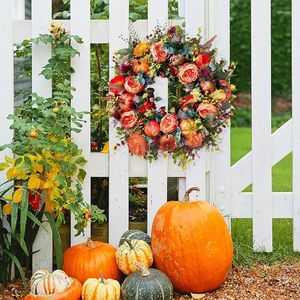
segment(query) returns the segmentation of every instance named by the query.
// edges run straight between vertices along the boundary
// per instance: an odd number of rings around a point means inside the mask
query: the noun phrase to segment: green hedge
[[[290,99],[291,95],[291,9],[291,0],[272,0],[272,94],[273,98],[278,97],[284,97]],[[237,74],[234,80],[238,88],[239,92],[250,92],[251,88],[251,15],[250,10],[251,4],[251,0],[231,0],[231,58],[238,63]]]

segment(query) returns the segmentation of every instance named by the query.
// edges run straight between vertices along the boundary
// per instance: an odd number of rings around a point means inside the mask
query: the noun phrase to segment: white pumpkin
[[[62,291],[69,286],[72,282],[72,278],[69,277],[65,272],[61,270],[57,270],[52,273],[51,273],[46,270],[37,270],[33,275],[30,282],[31,284],[31,294],[38,295],[48,295],[61,292]]]

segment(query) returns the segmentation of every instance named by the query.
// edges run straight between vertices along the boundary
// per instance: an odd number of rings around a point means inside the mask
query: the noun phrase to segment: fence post
[[[71,76],[72,86],[76,89],[73,94],[72,105],[77,111],[90,111],[90,0],[71,0],[71,32],[73,35],[77,35],[83,38],[83,44],[74,43],[71,45],[80,52],[80,56],[77,56],[72,59],[72,65],[76,72]],[[88,115],[84,117],[86,122],[83,126],[81,132],[78,134],[73,131],[72,136],[83,151],[83,156],[89,161],[85,167],[87,174],[83,186],[83,197],[85,202],[90,203],[91,201],[91,193],[90,162],[90,116]],[[91,235],[91,226],[89,223],[85,230],[85,236],[79,236],[75,237],[76,231],[74,228],[75,222],[73,215],[71,221],[71,245],[86,241],[86,237]]]
[[[252,0],[251,4],[252,52],[252,155],[253,177],[253,245],[255,251],[261,251],[272,252],[272,178],[271,145],[271,0]]]
[[[44,65],[46,65],[51,55],[51,45],[38,44],[40,45],[32,44],[32,90],[41,96],[46,98],[51,97],[52,91],[52,82],[39,75]],[[48,222],[44,222],[45,230],[41,228],[38,233],[33,245],[33,252],[37,252],[32,256],[32,264],[33,272],[39,269],[46,269],[50,271],[52,270],[52,263],[53,257],[51,228]],[[51,0],[32,0],[32,37],[37,37],[38,35],[47,33],[50,25],[51,15],[52,9]]]
[[[11,142],[13,137],[13,131],[9,129],[11,122],[7,118],[7,114],[13,114],[14,110],[14,71],[13,48],[13,11],[14,7],[12,1],[6,1],[1,4],[3,5],[2,10],[6,12],[1,15],[0,22],[0,32],[2,32],[2,38],[3,42],[0,43],[0,97],[1,101],[0,118],[1,124],[0,145],[7,144]],[[12,155],[10,150],[0,151],[0,162],[3,162],[5,159],[5,155],[10,156]],[[5,172],[0,172],[0,182],[2,183],[6,181],[6,176]]]
[[[122,234],[128,229],[129,217],[129,204],[128,200],[129,190],[129,158],[127,146],[120,146],[115,150],[115,145],[121,142],[117,134],[114,118],[110,118],[109,134],[109,142],[110,146],[109,153],[109,240],[113,245],[117,245]],[[109,49],[110,61],[109,65],[110,69],[110,78],[114,77],[113,60],[114,51],[115,51],[128,46],[127,40],[129,35],[128,31],[129,25],[129,0],[110,0],[109,5]]]
[[[195,186],[200,188],[200,192],[193,192],[190,197],[192,200],[199,199],[207,200],[208,202],[206,191],[206,149],[202,148],[197,152],[194,160],[187,165],[186,172],[186,187],[187,189]],[[202,35],[206,35],[205,34],[206,28],[205,15],[206,5],[205,0],[190,0],[185,2],[185,14],[186,28],[186,32],[189,37],[193,37],[197,34],[199,29],[202,29]],[[204,40],[206,37],[204,36]]]
[[[148,164],[148,189],[147,193],[148,195],[147,218],[147,228],[148,234],[151,234],[152,223],[155,215],[162,204],[167,201],[167,185],[168,157],[159,157],[158,159]],[[153,30],[158,26],[163,27],[168,25],[168,0],[148,0],[148,34],[152,33]],[[163,78],[157,77],[153,86],[155,90],[156,95],[158,95],[163,99],[159,102],[159,106],[165,106],[168,110],[168,78]]]
[[[300,183],[300,125],[298,119],[300,115],[300,87],[299,83],[300,73],[300,55],[299,57],[300,49],[300,2],[297,0],[293,0],[292,3],[292,94],[292,98],[293,126],[293,194],[294,202],[293,231],[293,245],[294,251],[300,252]]]
[[[9,129],[11,122],[7,118],[7,114],[13,114],[14,110],[14,70],[13,47],[13,26],[14,6],[12,1],[5,1],[2,5],[2,9],[5,13],[1,16],[0,21],[0,31],[2,34],[2,38],[4,42],[0,43],[0,99],[2,99],[2,106],[0,110],[1,133],[0,136],[0,145],[8,144],[12,141],[13,137],[13,131]],[[11,150],[7,149],[0,152],[0,163],[5,161],[5,156],[12,156]],[[6,178],[6,172],[0,172],[0,184],[4,183],[7,179]],[[14,278],[14,266],[12,264],[11,277]],[[9,225],[4,218],[5,227],[9,228]],[[1,188],[5,189],[5,185]]]
[[[231,206],[230,164],[230,128],[224,128],[220,136],[219,150],[211,152],[211,191],[210,189],[211,195],[212,203],[220,209],[229,227],[230,227],[230,215],[232,211]],[[228,63],[230,59],[230,0],[214,0],[208,2],[208,11],[209,37],[217,36],[214,45],[218,50],[218,59],[224,58]]]
[[[26,19],[25,18],[25,0],[14,0],[14,13],[15,19],[22,20]]]

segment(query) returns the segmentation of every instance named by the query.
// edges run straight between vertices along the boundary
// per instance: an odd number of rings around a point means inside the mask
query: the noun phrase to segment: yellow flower
[[[20,169],[21,170],[16,169],[15,172],[14,177],[17,179],[21,180],[25,180],[29,177],[28,176],[25,172],[24,170]]]
[[[37,163],[33,163],[32,166],[33,171],[36,173],[37,172],[42,173],[43,171],[43,166]]]
[[[191,94],[194,98],[198,100],[199,98],[200,100],[201,96],[199,89],[193,89],[191,93]]]
[[[53,136],[53,138],[52,136],[50,140],[54,143],[57,143],[58,142],[58,138]]]
[[[8,156],[5,156],[5,161],[11,164],[14,164],[15,163],[15,159]]]
[[[43,183],[39,177],[39,175],[35,174],[31,174],[33,175],[30,175],[28,183],[28,188],[33,190],[35,189],[39,189],[42,183]]]
[[[43,158],[47,158],[45,159],[49,158],[52,158],[52,156],[51,152],[46,150],[42,150],[42,154]]]
[[[147,53],[149,50],[149,44],[147,42],[143,41],[144,42],[141,42],[137,45],[136,46],[134,49],[133,55],[137,57],[140,57]]]
[[[4,205],[3,208],[3,214],[6,215],[10,215],[12,210],[12,206],[11,203],[8,203]]]
[[[226,94],[224,90],[220,89],[216,90],[212,93],[212,96],[213,100],[218,101],[216,102],[221,101],[226,97]]]
[[[55,208],[55,206],[54,202],[49,199],[49,197],[47,197],[45,201],[45,211],[48,212],[53,212]]]
[[[12,199],[14,203],[20,203],[22,200],[23,190],[22,188],[18,188],[20,189],[16,190],[13,196],[13,199]]]
[[[14,178],[15,174],[15,169],[16,168],[12,167],[8,169],[7,172],[6,177],[7,175],[7,180],[12,180]]]
[[[8,195],[4,196],[4,199],[7,201],[12,201],[12,197],[13,199],[12,195]]]
[[[101,153],[109,153],[109,142],[106,142],[104,145],[103,149],[102,149]]]
[[[6,169],[10,166],[7,162],[3,162],[1,163],[0,164],[0,171],[2,171]]]

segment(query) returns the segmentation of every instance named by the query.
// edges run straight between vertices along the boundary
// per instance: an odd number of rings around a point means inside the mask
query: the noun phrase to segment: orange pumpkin
[[[36,295],[30,294],[26,296],[25,296],[24,300],[79,300],[81,296],[82,285],[81,284],[77,279],[73,278],[73,280],[72,284],[67,287],[66,289],[61,292],[53,294],[47,295]]]
[[[140,72],[145,73],[147,73],[149,70],[149,64],[147,62],[143,61],[135,60],[133,63],[133,71],[136,73]]]
[[[89,278],[99,278],[100,274],[102,274],[103,278],[109,278],[119,280],[120,272],[116,263],[115,257],[116,253],[116,248],[109,244],[97,241],[93,241],[90,239],[85,243],[79,244],[72,247],[68,248],[64,254],[64,258],[63,269],[69,276],[77,278],[82,284]]]
[[[156,268],[167,274],[177,291],[185,293],[199,293],[211,291],[219,287],[225,280],[233,258],[233,243],[227,226],[222,216],[218,210],[207,202],[201,201],[189,201],[189,193],[194,190],[200,190],[197,188],[190,188],[185,195],[183,201],[169,201],[161,207],[155,217],[152,228],[152,247]]]
[[[181,120],[179,126],[181,130],[182,136],[185,136],[183,137],[188,138],[195,135],[197,133],[198,129],[198,128],[194,120],[190,118],[189,119],[185,119]]]

